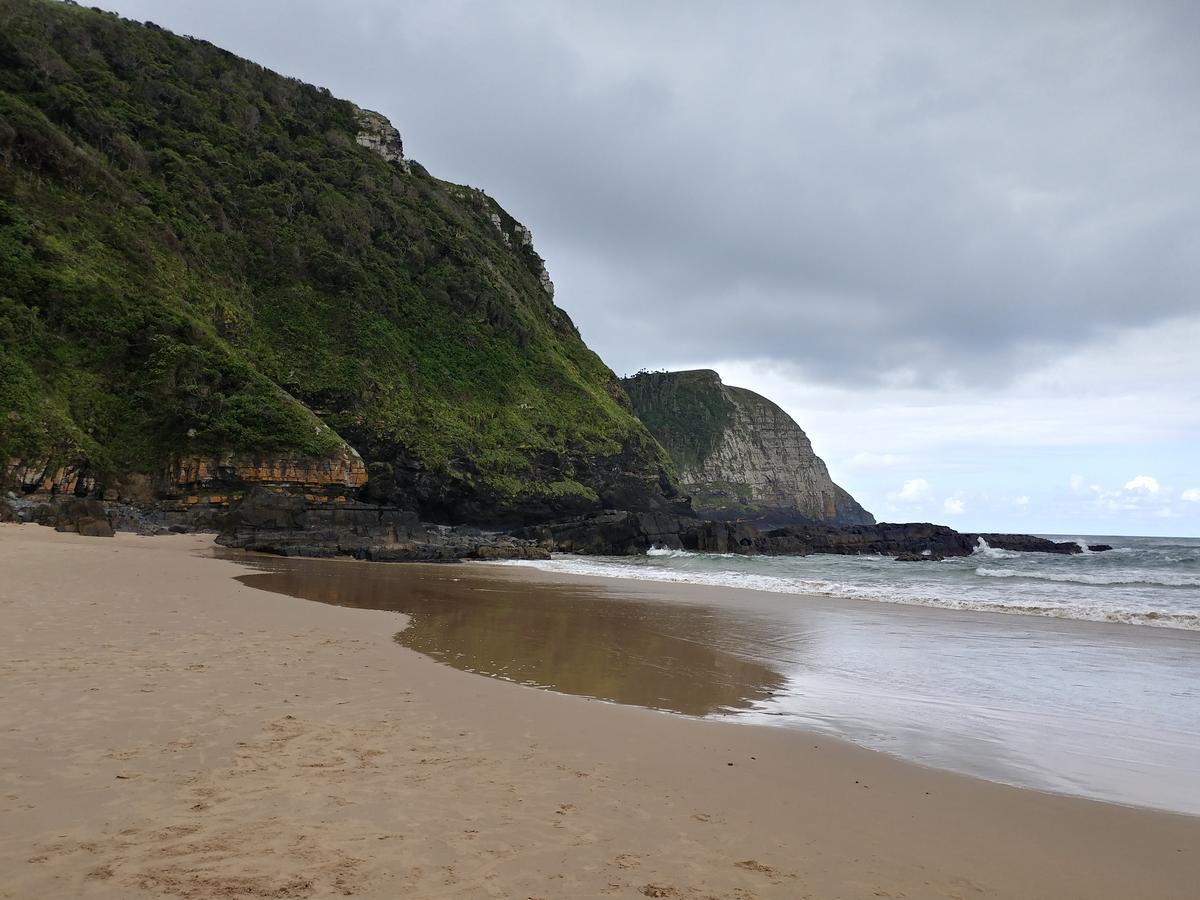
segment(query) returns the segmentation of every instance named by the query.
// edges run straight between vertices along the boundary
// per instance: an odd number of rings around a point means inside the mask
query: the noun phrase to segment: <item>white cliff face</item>
[[[711,454],[696,465],[680,471],[681,480],[705,506],[719,504],[722,494],[729,494],[727,501],[732,506],[746,505],[800,515],[817,520],[837,519],[837,490],[823,461],[815,453],[805,432],[778,406],[751,391],[720,385],[732,405],[732,418]]]
[[[408,161],[404,158],[402,140],[398,131],[385,116],[369,110],[358,109],[356,113],[360,129],[356,136],[356,143],[370,149],[388,161],[398,163],[406,173],[411,170]]]
[[[749,390],[724,385],[714,371],[675,373],[645,373],[624,382],[638,414],[667,449],[677,467],[682,489],[692,497],[693,508],[701,515],[716,518],[744,517],[768,525],[810,521],[844,524],[874,523],[874,518],[832,480],[825,462],[815,453],[807,435],[789,415],[771,401]]]
[[[534,253],[532,233],[526,226],[517,223],[514,227],[517,237],[522,247],[527,248]],[[539,279],[541,286],[552,300],[554,296],[554,287],[544,263],[539,254],[538,258],[541,262],[541,268]]]

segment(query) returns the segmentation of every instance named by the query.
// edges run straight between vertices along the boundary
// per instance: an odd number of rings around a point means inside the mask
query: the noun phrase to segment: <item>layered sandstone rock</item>
[[[179,459],[157,477],[129,472],[106,480],[98,478],[81,463],[67,464],[13,460],[2,471],[4,485],[13,489],[15,494],[34,502],[50,502],[56,499],[98,495],[108,503],[133,504],[141,508],[181,512],[197,508],[225,509],[249,488],[261,486],[317,502],[343,503],[356,496],[367,481],[367,469],[361,457],[349,445],[343,445],[327,457],[223,455]]]
[[[749,390],[724,385],[715,371],[697,370],[671,373],[644,373],[622,380],[638,415],[669,453],[676,466],[683,488],[692,495],[693,508],[703,517],[718,519],[744,518],[766,527],[803,521],[843,524],[874,524],[874,518],[832,480],[824,461],[816,455],[806,434],[788,414],[771,401]]]
[[[22,495],[35,494],[40,496],[67,495],[84,495],[95,491],[96,481],[84,464],[76,462],[68,463],[47,459],[34,460],[12,459],[7,462],[0,477],[0,486],[9,487]]]
[[[244,456],[228,455],[219,458],[201,457],[178,460],[171,470],[163,490],[181,496],[195,495],[222,488],[258,485],[281,488],[291,492],[334,498],[347,498],[367,483],[367,470],[362,458],[350,446],[344,446],[327,458]]]

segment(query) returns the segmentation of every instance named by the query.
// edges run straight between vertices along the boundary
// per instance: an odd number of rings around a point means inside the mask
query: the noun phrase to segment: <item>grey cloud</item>
[[[531,228],[558,287],[557,296],[592,345],[618,372],[718,358],[772,358],[822,380],[870,384],[907,369],[917,382],[1007,378],[1036,353],[1048,354],[1092,340],[1099,333],[1197,311],[1195,285],[1200,282],[1200,59],[1200,15],[1195,4],[1016,3],[1012,4],[658,3],[275,2],[112,0],[116,11],[207,39],[388,114],[403,134],[408,152],[440,176],[484,187]]]

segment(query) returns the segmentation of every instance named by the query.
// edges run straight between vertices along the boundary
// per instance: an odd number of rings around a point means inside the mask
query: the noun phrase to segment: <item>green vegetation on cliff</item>
[[[637,415],[668,452],[680,469],[700,465],[715,449],[732,421],[734,408],[723,390],[718,373],[711,370],[692,370],[680,372],[644,371],[622,379],[622,384],[631,398]]]
[[[45,0],[0,0],[0,458],[82,460],[100,477],[127,471],[156,472],[175,458],[216,453],[325,455],[346,440],[384,472],[387,490],[435,515],[482,514],[483,509],[653,502],[674,492],[666,456],[633,415],[619,381],[588,348],[543,285],[544,266],[520,226],[483,192],[437,180],[418,165],[391,161],[357,142],[361,112],[352,104],[198,41],[92,10]]]

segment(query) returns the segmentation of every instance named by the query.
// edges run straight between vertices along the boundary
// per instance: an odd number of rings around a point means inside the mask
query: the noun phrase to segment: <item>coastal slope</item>
[[[814,451],[806,433],[781,407],[752,391],[723,384],[715,370],[694,370],[675,372],[642,372],[622,380],[637,414],[667,450],[678,471],[683,489],[691,495],[693,507],[700,516],[719,520],[741,518],[766,528],[792,524],[874,525],[875,519],[847,492],[832,481],[826,464]]]
[[[0,0],[0,488],[221,506],[251,483],[284,486],[320,499],[360,496],[409,509],[431,521],[522,522],[604,508],[663,509],[677,501],[669,460],[636,418],[616,377],[586,346],[566,313],[553,303],[553,283],[527,229],[482,190],[440,180],[405,155],[400,134],[385,117],[198,40],[73,4],[35,0]]]

